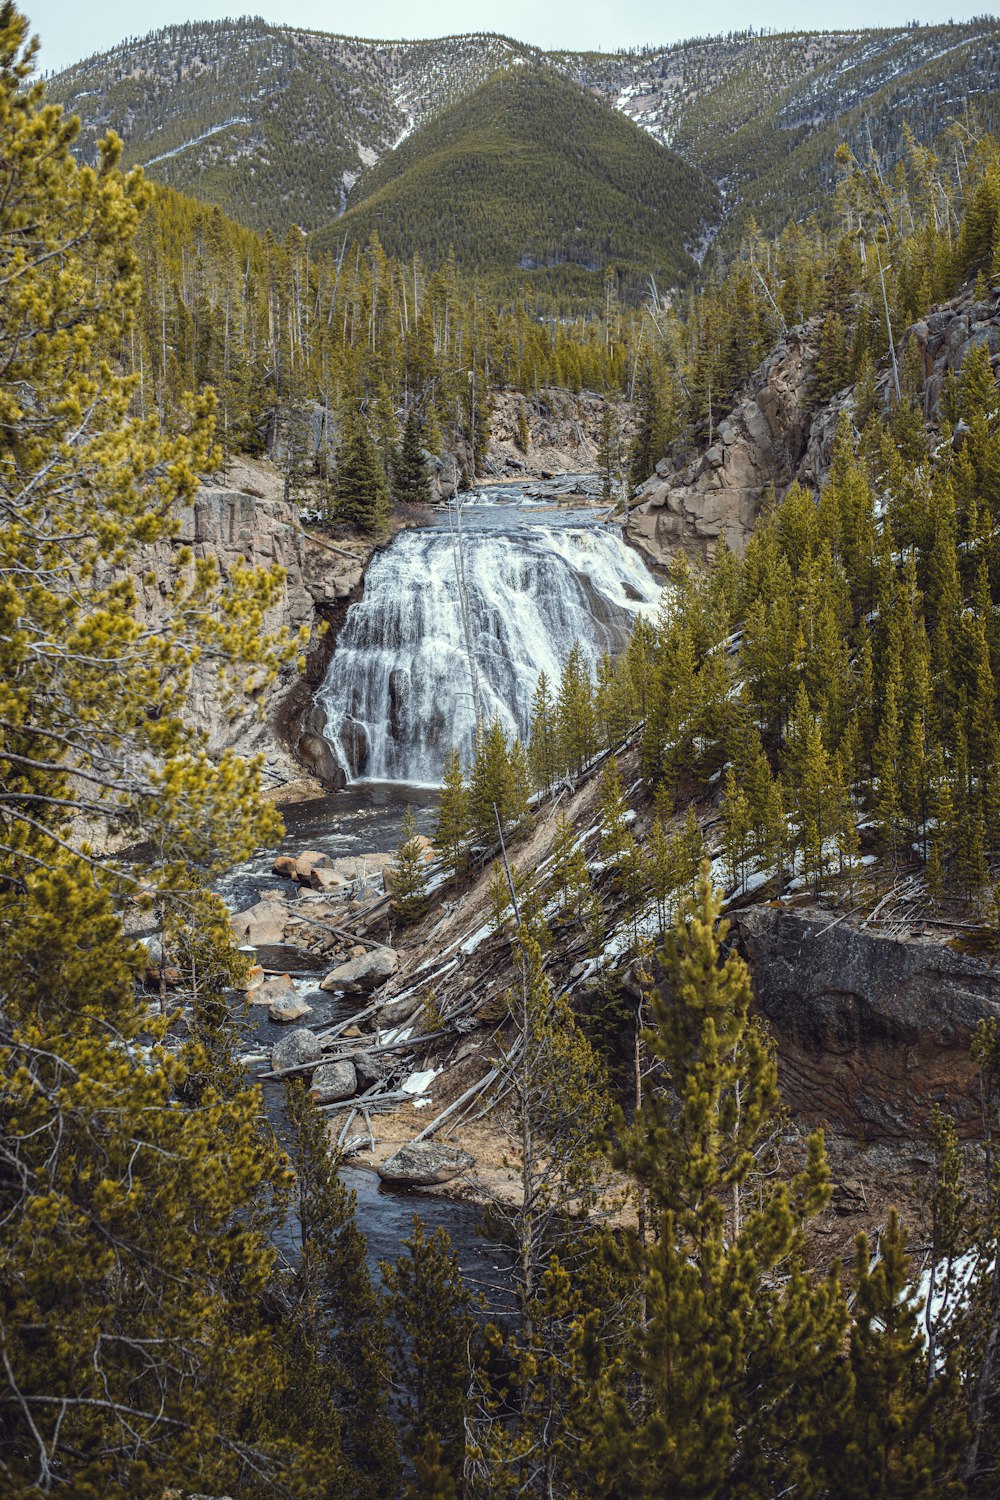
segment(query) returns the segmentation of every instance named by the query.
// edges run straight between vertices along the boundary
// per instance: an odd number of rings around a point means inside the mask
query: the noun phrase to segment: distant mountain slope
[[[580,83],[614,99],[616,107],[710,174],[726,191],[731,235],[751,210],[766,231],[779,230],[790,217],[826,209],[835,174],[833,152],[843,139],[864,155],[870,139],[886,165],[894,163],[902,150],[901,127],[906,121],[920,142],[932,143],[952,118],[962,118],[970,107],[985,128],[1000,128],[1000,21],[984,18],[967,23],[873,31],[813,33],[771,36],[746,34],[689,43],[627,59],[561,54],[555,60]]]
[[[776,35],[738,33],[624,54],[547,53],[502,36],[477,34],[416,42],[364,41],[244,20],[171,27],[81,63],[51,80],[50,93],[83,117],[85,152],[110,124],[124,136],[128,161],[145,163],[154,177],[221,205],[252,226],[282,235],[294,221],[312,230],[339,214],[359,177],[416,128],[467,96],[502,67],[543,61],[605,101],[720,184],[727,200],[722,242],[731,243],[751,210],[768,232],[780,228],[789,216],[828,212],[834,146],[843,138],[865,150],[869,134],[888,166],[899,156],[903,121],[927,144],[970,105],[986,128],[1000,128],[1000,22],[984,18],[952,25]]]
[[[552,287],[600,295],[602,270],[612,262],[634,281],[652,273],[667,286],[694,270],[690,252],[718,213],[719,195],[711,181],[608,107],[549,69],[527,66],[500,73],[458,103],[438,113],[360,181],[343,216],[315,238],[327,250],[347,239],[365,242],[376,229],[389,253],[404,258],[416,251],[430,264],[440,264],[452,248],[463,268],[487,274],[526,273]]]
[[[495,35],[470,35],[425,42],[378,43],[274,26],[257,19],[173,26],[83,62],[51,79],[49,94],[83,119],[81,150],[92,154],[96,140],[111,126],[125,139],[127,164],[143,164],[157,180],[220,205],[249,226],[282,236],[294,222],[309,230],[341,212],[355,180],[429,113],[467,94],[500,67],[535,55],[534,49]]]

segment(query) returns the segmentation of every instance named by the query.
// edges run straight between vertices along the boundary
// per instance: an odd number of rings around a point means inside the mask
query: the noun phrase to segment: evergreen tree
[[[455,1253],[443,1228],[427,1236],[418,1216],[414,1216],[412,1236],[402,1242],[406,1253],[395,1262],[382,1265],[395,1370],[402,1375],[403,1448],[415,1471],[405,1491],[410,1500],[459,1495],[465,1457],[465,1423],[476,1328],[471,1297],[463,1282]]]
[[[640,1399],[631,1406],[606,1374],[605,1394],[598,1404],[596,1454],[601,1494],[698,1496],[773,1493],[807,1475],[845,1398],[838,1369],[847,1308],[835,1279],[815,1286],[804,1274],[802,1223],[830,1197],[821,1137],[809,1138],[807,1166],[790,1184],[764,1165],[778,1099],[774,1058],[760,1031],[749,1022],[750,985],[746,967],[736,953],[720,958],[726,930],[705,862],[696,897],[685,905],[661,955],[668,983],[651,997],[652,1021],[646,1044],[664,1071],[659,1086],[646,1090],[634,1123],[621,1133],[620,1161],[639,1183],[656,1226],[656,1238],[635,1248],[645,1287],[645,1319],[633,1335]]]
[[[927,1353],[919,1322],[919,1305],[912,1294],[903,1232],[895,1211],[891,1211],[880,1241],[880,1252],[873,1264],[866,1235],[858,1237],[853,1286],[855,1300],[851,1331],[850,1358],[855,1390],[848,1426],[848,1440],[833,1467],[834,1492],[873,1497],[904,1493],[915,1496],[957,1496],[965,1491],[954,1470],[965,1439],[964,1426],[950,1409],[956,1379],[950,1371],[932,1372],[927,1369]]]
[[[384,468],[365,421],[359,414],[349,411],[346,416],[335,468],[333,513],[336,519],[377,536],[385,535],[390,512],[389,490]]]
[[[246,977],[219,904],[203,888],[210,878],[274,838],[277,823],[258,803],[258,766],[226,753],[213,762],[180,714],[198,657],[219,663],[222,685],[256,687],[288,657],[291,642],[260,638],[260,616],[278,598],[279,578],[236,565],[223,583],[214,565],[168,543],[180,508],[192,504],[200,475],[216,468],[210,395],[188,403],[188,431],[165,438],[154,418],[132,415],[137,386],[101,355],[134,332],[141,285],[133,238],[151,197],[139,174],[120,173],[121,143],[110,134],[87,167],[72,156],[79,126],[43,100],[23,17],[8,3],[0,8],[0,147],[6,187],[0,205],[0,485],[3,519],[0,529],[0,676],[3,680],[0,884],[0,1058],[5,1076],[0,1181],[0,1282],[4,1304],[2,1487],[12,1497],[60,1490],[84,1500],[155,1495],[172,1485],[261,1494],[277,1485],[304,1496],[315,1476],[312,1451],[253,1425],[252,1415],[288,1387],[289,1372],[263,1311],[275,1263],[267,1234],[288,1183],[254,1091],[229,1067],[220,1000]],[[149,961],[124,931],[123,912],[152,914],[154,902],[184,963],[177,1008],[192,1003],[193,1036],[166,1036],[173,1016],[138,984]],[[144,620],[131,564],[154,542],[165,548],[165,595],[156,625]],[[102,858],[81,830],[86,823],[114,848],[149,839],[150,859],[140,872],[126,857]],[[330,1429],[331,1465],[337,1465],[337,1432]],[[154,895],[133,902],[142,878]]]
[[[400,838],[392,864],[390,884],[393,911],[403,923],[416,922],[425,914],[428,904],[424,847],[420,841],[415,816],[408,806],[403,819]]]
[[[465,782],[459,750],[453,747],[446,757],[434,843],[454,876],[460,875],[467,865],[470,829],[469,792]]]
[[[543,670],[539,677],[533,697],[529,741],[529,758],[535,784],[540,791],[550,792],[560,769],[558,750],[558,730],[556,709],[552,699],[548,678]]]
[[[403,435],[392,466],[392,475],[395,498],[404,503],[414,505],[431,503],[432,495],[420,438],[420,430],[415,408],[411,405],[407,412]]]
[[[301,1079],[293,1079],[286,1088],[301,1249],[294,1284],[293,1326],[299,1351],[308,1362],[299,1399],[312,1431],[322,1431],[324,1415],[337,1421],[348,1478],[331,1487],[329,1493],[355,1496],[359,1500],[380,1500],[394,1488],[398,1475],[398,1456],[389,1407],[388,1329],[382,1300],[372,1284],[366,1261],[366,1243],[355,1222],[355,1195],[341,1182],[338,1159],[329,1150],[325,1120]],[[292,1425],[297,1421],[294,1398],[283,1416]],[[310,1414],[307,1401],[315,1404]]]

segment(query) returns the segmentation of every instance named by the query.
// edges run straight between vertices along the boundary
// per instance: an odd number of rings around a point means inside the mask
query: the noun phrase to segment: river
[[[228,875],[218,888],[232,910],[241,910],[283,882],[271,872],[276,854],[317,850],[335,857],[371,855],[374,876],[397,845],[404,811],[410,808],[422,833],[433,834],[443,758],[453,744],[470,760],[476,713],[499,718],[509,732],[526,736],[538,673],[545,671],[555,692],[565,658],[575,641],[592,671],[604,652],[621,650],[637,614],[655,614],[661,587],[599,508],[566,498],[577,482],[593,493],[593,480],[562,480],[547,484],[484,486],[457,507],[439,511],[433,526],[401,533],[371,562],[362,599],[351,607],[317,698],[327,708],[328,736],[351,781],[341,792],[283,807],[284,841]],[[366,1237],[371,1265],[397,1257],[417,1211],[430,1229],[442,1225],[451,1235],[466,1281],[502,1309],[508,1262],[502,1249],[480,1235],[480,1210],[464,1202],[389,1190],[368,1170],[345,1166],[343,1176],[357,1195],[357,1221]],[[321,965],[312,979],[301,969],[295,985],[313,1009],[309,1024],[320,1025],[355,1010],[317,988]],[[247,1052],[267,1052],[284,1031],[264,1015],[248,1038]],[[288,967],[288,950],[260,950],[266,967]],[[282,1122],[279,1088],[267,1086],[269,1108],[280,1134]],[[296,1226],[289,1224],[283,1248],[294,1255]]]

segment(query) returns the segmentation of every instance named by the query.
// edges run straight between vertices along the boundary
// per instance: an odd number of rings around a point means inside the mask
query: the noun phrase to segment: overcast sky
[[[818,10],[805,7],[797,0],[706,0],[700,5],[664,5],[661,0],[506,0],[502,3],[471,5],[453,0],[370,0],[363,6],[339,4],[334,0],[247,0],[218,4],[210,0],[142,0],[132,7],[113,0],[19,0],[42,42],[40,66],[53,72],[129,37],[172,23],[258,12],[270,21],[344,34],[383,37],[428,37],[479,30],[497,31],[545,48],[612,50],[635,45],[667,43],[689,37],[746,28],[788,29],[896,25],[910,20],[939,21],[964,19],[984,11],[982,0],[954,8],[945,0],[842,0]]]

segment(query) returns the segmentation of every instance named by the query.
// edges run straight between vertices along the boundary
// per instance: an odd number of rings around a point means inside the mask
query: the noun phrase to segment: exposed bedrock
[[[715,425],[709,445],[666,455],[637,493],[626,533],[656,564],[663,565],[680,552],[697,559],[711,556],[721,537],[731,549],[741,553],[753,528],[762,499],[772,483],[780,496],[796,478],[815,489],[825,481],[840,413],[854,404],[851,386],[818,408],[812,404],[811,390],[821,319],[816,319],[789,330],[739,392],[729,413]],[[904,331],[896,344],[900,362],[912,340],[919,351],[923,380],[921,395],[926,419],[934,425],[947,373],[959,370],[968,351],[981,342],[989,348],[996,371],[1000,361],[1000,296],[978,301],[971,287],[932,312]],[[877,385],[882,401],[889,404],[892,372],[887,358],[880,368]]]
[[[821,1124],[868,1141],[909,1139],[925,1135],[935,1103],[951,1111],[962,1135],[975,1134],[979,1124],[978,1076],[969,1054],[975,1026],[983,1017],[1000,1018],[1000,969],[936,940],[892,938],[863,931],[827,913],[755,906],[733,915],[734,932],[752,971],[757,1007],[770,1026],[778,1050],[783,1098],[797,1119],[807,1125]]]

